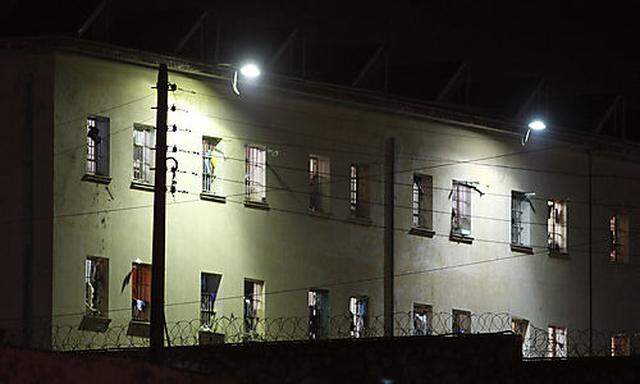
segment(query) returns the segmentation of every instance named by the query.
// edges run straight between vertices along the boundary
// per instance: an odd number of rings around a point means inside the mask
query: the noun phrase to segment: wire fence
[[[522,358],[527,359],[546,359],[597,356],[627,356],[640,354],[640,331],[613,331],[593,330],[589,344],[590,334],[589,330],[558,327],[539,328],[506,313],[486,313],[474,314],[454,311],[454,313],[402,312],[394,314],[394,337],[448,337],[466,334],[479,334],[511,332],[520,336],[522,341]],[[246,318],[238,316],[215,316],[206,320],[198,319],[166,322],[165,333],[168,346],[190,346],[232,343],[348,339],[384,337],[384,319],[382,315],[374,316],[348,314],[340,316],[318,317]],[[149,323],[133,322],[111,325],[99,330],[88,330],[76,324],[43,326],[32,332],[30,344],[56,351],[112,350],[149,347]],[[0,338],[0,344],[11,345],[20,345],[20,335],[5,332]]]

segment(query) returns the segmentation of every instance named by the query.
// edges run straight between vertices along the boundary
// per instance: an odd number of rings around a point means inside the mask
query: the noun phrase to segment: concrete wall
[[[508,312],[527,319],[540,328],[552,323],[573,329],[588,327],[587,210],[587,157],[583,150],[538,134],[523,149],[520,138],[340,104],[285,91],[246,85],[242,97],[232,96],[227,82],[170,72],[170,80],[186,91],[172,93],[169,101],[180,109],[169,114],[169,123],[188,130],[169,134],[169,144],[187,151],[199,151],[202,135],[222,138],[222,148],[228,158],[222,163],[222,193],[228,197],[224,204],[199,199],[200,177],[188,172],[200,172],[200,156],[181,152],[174,154],[187,174],[178,174],[178,189],[186,191],[168,199],[167,254],[167,321],[198,319],[199,272],[220,272],[223,276],[216,308],[220,316],[242,316],[243,278],[265,280],[267,317],[307,316],[307,288],[329,288],[332,315],[346,314],[349,295],[369,294],[371,315],[382,315],[383,211],[383,183],[372,181],[372,226],[349,222],[347,174],[350,162],[370,163],[372,179],[382,172],[384,138],[396,137],[396,311],[411,311],[413,302],[433,304],[434,311],[450,312],[452,308],[481,312]],[[110,316],[116,325],[130,319],[130,286],[119,289],[134,260],[151,261],[152,192],[130,189],[132,174],[132,124],[153,124],[156,69],[65,54],[55,55],[55,152],[53,270],[53,316],[56,324],[78,323],[83,310],[85,256],[105,256],[110,262]],[[594,156],[594,328],[633,328],[639,317],[634,277],[639,260],[633,241],[628,265],[607,264],[608,215],[621,207],[631,214],[631,239],[636,239],[638,228],[632,207],[637,206],[638,184],[609,176],[634,176],[639,171],[636,164]],[[85,164],[85,118],[93,114],[111,118],[111,183],[107,186],[82,180]],[[268,212],[243,206],[244,147],[248,143],[268,146],[267,200],[271,208]],[[434,177],[434,238],[409,235],[411,179],[415,169]],[[486,195],[472,194],[472,245],[449,241],[451,202],[449,196],[452,179],[476,181]],[[307,214],[307,160],[310,153],[331,157],[332,197],[329,219]],[[535,191],[532,233],[533,256],[510,251],[510,191]],[[568,198],[569,258],[549,258],[546,248],[546,199]]]

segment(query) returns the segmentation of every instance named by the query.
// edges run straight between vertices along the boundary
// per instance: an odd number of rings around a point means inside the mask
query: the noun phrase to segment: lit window
[[[202,142],[202,159],[203,163],[202,172],[202,191],[206,193],[219,194],[220,190],[220,183],[216,180],[219,176],[221,164],[224,156],[218,147],[221,140],[217,138],[203,137]]]
[[[109,119],[105,117],[89,117],[87,120],[87,148],[86,169],[86,173],[92,175],[105,176],[109,176]]]
[[[452,333],[471,333],[471,313],[468,311],[453,309],[452,312]]]
[[[147,125],[135,124],[133,132],[133,180],[140,183],[149,184],[154,184],[155,160],[155,128]]]
[[[245,146],[245,179],[246,191],[245,196],[248,201],[261,202],[266,202],[266,149],[254,146]]]
[[[565,327],[551,326],[551,324],[548,328],[548,342],[547,357],[551,357],[554,358],[558,357],[562,358],[567,357],[567,331]]]
[[[351,337],[357,338],[364,337],[368,321],[368,296],[361,296],[355,297],[350,297],[349,304],[349,311],[351,316],[350,333]]]
[[[530,247],[530,229],[531,213],[533,205],[527,193],[512,191],[511,200],[511,244],[526,247]]]
[[[88,257],[85,261],[85,300],[86,314],[91,316],[108,317],[108,259],[97,257]]]
[[[328,337],[329,317],[329,293],[327,290],[316,289],[308,291],[309,321],[309,338],[315,340]]]
[[[432,176],[415,174],[413,179],[412,190],[412,226],[415,228],[422,228],[431,230],[433,224],[432,211],[433,205]]]
[[[561,200],[548,200],[548,218],[547,222],[548,242],[548,247],[549,251],[557,253],[567,253],[567,209],[566,202]]]
[[[245,338],[251,339],[257,335],[259,321],[264,317],[264,283],[260,281],[245,279],[244,284],[244,324]]]
[[[513,317],[511,321],[511,328],[514,333],[519,336],[520,336],[522,340],[524,340],[528,329],[529,323],[529,321],[525,319]]]
[[[609,261],[615,263],[623,263],[628,262],[629,244],[629,223],[628,216],[623,214],[618,213],[611,216],[609,222],[610,225],[609,230],[611,242],[610,244]]]
[[[414,303],[413,308],[413,326],[415,335],[431,335],[432,333],[433,310],[431,305],[422,304]]]
[[[369,184],[368,180],[369,176],[369,166],[361,164],[352,164],[350,167],[350,185],[349,183],[350,191],[349,197],[350,205],[350,211],[352,216],[360,218],[369,218]]]
[[[136,321],[148,322],[150,319],[151,293],[151,265],[138,263],[133,263],[131,276],[132,294],[132,319]]]
[[[309,209],[311,212],[324,213],[328,213],[330,210],[330,163],[328,158],[326,157],[314,155],[310,155],[309,160],[309,174],[310,194]]]
[[[630,336],[623,334],[618,334],[611,337],[611,356],[631,356],[631,351]]]
[[[200,314],[201,326],[205,329],[210,330],[214,328],[215,314],[215,303],[222,276],[218,274],[210,273],[203,273],[201,275],[201,282],[200,287],[201,295]]]
[[[454,180],[453,183],[453,188],[451,196],[452,200],[451,234],[457,236],[470,236],[471,232],[471,187],[466,183]]]

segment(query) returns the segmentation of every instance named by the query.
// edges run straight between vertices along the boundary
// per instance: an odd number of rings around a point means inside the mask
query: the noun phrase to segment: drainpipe
[[[592,151],[587,149],[588,163],[588,243],[589,241],[588,250],[588,263],[589,261],[588,270],[589,276],[588,280],[589,284],[589,356],[592,356],[593,348],[592,350],[593,334],[593,270],[592,266],[593,262],[593,254],[592,250],[593,246],[592,217],[593,208],[592,177],[593,162],[592,159]]]
[[[33,126],[33,79],[31,74],[24,76],[25,92],[25,120],[23,160],[24,168],[23,180],[24,196],[24,229],[23,270],[22,307],[23,341],[23,347],[28,348],[32,346],[33,323],[33,286],[32,281],[33,259],[33,219],[34,189],[33,185],[34,179],[33,144],[34,137]]]
[[[393,321],[394,313],[394,172],[395,150],[395,138],[388,138],[385,143],[384,168],[384,336],[388,337],[392,337],[394,333]]]

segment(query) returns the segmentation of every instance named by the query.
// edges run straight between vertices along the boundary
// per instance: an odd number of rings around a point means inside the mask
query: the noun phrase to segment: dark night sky
[[[537,1],[454,0],[379,2],[281,1],[248,2],[191,0],[177,1],[135,1],[113,0],[109,10],[109,42],[156,52],[170,53],[204,8],[212,12],[206,23],[204,58],[198,35],[186,48],[183,56],[213,62],[217,26],[222,30],[221,61],[231,62],[249,57],[265,62],[295,27],[306,41],[307,79],[349,85],[380,44],[387,46],[389,92],[431,101],[461,63],[467,62],[471,69],[471,105],[476,109],[512,116],[542,75],[549,85],[550,122],[576,129],[591,129],[617,94],[623,95],[627,106],[627,130],[632,137],[640,138],[633,128],[640,120],[640,55],[635,41],[640,34],[631,2]],[[12,0],[0,31],[3,36],[73,35],[100,0],[61,0],[42,4],[28,0]],[[279,62],[273,71],[301,77],[302,38],[298,38],[293,47]],[[384,77],[381,62],[371,72],[362,86],[373,89],[381,89]],[[104,17],[98,20],[88,37],[102,41],[106,40]]]

